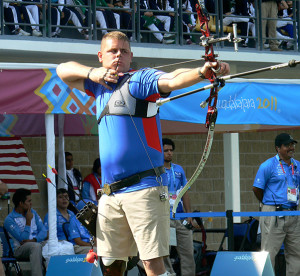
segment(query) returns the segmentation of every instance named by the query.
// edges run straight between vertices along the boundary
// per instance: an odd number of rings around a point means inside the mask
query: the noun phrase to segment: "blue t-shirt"
[[[70,219],[69,234],[69,241],[73,243],[74,244],[76,244],[74,240],[76,238],[81,238],[82,241],[86,242],[90,242],[90,238],[91,236],[86,228],[77,220],[75,216]]]
[[[59,211],[58,209],[57,211],[57,236],[58,240],[67,240],[67,238],[64,233],[63,228],[64,223],[69,222],[74,215],[75,217],[75,215],[72,211],[68,210],[67,211],[69,215],[70,218],[69,221],[64,217],[62,215]],[[44,224],[47,230],[49,230],[48,219],[48,212],[45,216],[44,220]],[[67,235],[69,235],[68,231],[69,227],[64,228],[67,230]]]
[[[186,184],[187,182],[185,174],[183,168],[179,165],[172,163],[171,162],[171,167],[170,169],[164,168],[166,169],[166,173],[168,186],[169,197],[170,207],[170,211],[172,211],[173,206],[176,199],[179,193]],[[176,212],[177,213],[182,213],[184,212],[182,199],[178,205]]]
[[[278,205],[282,204],[287,208],[292,207],[298,204],[298,203],[289,202],[287,198],[287,191],[288,187],[295,188],[299,191],[300,175],[300,164],[297,160],[293,159],[291,161],[292,165],[288,166],[282,159],[280,164],[278,155],[277,155],[267,160],[261,164],[257,173],[253,186],[264,190],[264,194],[262,203],[266,205]],[[298,195],[297,202],[299,198]]]
[[[99,136],[99,145],[102,174],[102,184],[112,183],[140,172],[148,170],[156,167],[163,166],[162,136],[159,116],[158,113],[155,117],[149,118],[145,118],[115,115],[104,116],[101,121],[98,128]],[[134,97],[155,102],[160,96],[157,81],[163,72],[152,69],[145,69],[133,73],[129,83],[129,88],[130,92]],[[88,79],[85,82],[85,90],[88,94],[92,94],[96,97],[97,115],[98,118],[112,94],[117,85],[117,84],[108,83],[114,89],[110,90]],[[150,176],[142,179],[140,183],[131,186],[123,189],[119,192],[129,192],[159,185],[155,176]]]

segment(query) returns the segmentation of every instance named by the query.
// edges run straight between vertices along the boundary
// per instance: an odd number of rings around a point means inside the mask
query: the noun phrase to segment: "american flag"
[[[37,193],[39,192],[35,177],[32,171],[31,165],[27,155],[22,141],[20,137],[0,137],[0,178],[3,182],[7,184],[9,192],[15,192],[16,189],[21,188],[29,189],[33,193]]]

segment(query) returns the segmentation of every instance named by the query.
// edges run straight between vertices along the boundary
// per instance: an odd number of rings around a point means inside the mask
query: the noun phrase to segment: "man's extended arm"
[[[58,75],[71,89],[75,88],[79,90],[84,92],[84,80],[88,78],[95,82],[100,84],[109,89],[111,87],[107,85],[104,80],[104,77],[106,77],[106,81],[117,82],[118,77],[116,71],[112,69],[107,69],[103,67],[95,68],[83,65],[73,61],[68,62],[58,65],[56,70]],[[109,70],[109,75],[108,73]]]
[[[226,63],[210,62],[206,62],[203,67],[199,67],[194,69],[178,69],[170,73],[164,74],[159,78],[158,83],[158,88],[161,93],[168,93],[172,91],[188,87],[200,82],[206,78],[211,75],[211,68],[218,67],[218,65],[220,70],[218,75],[225,75],[230,73],[230,66]]]

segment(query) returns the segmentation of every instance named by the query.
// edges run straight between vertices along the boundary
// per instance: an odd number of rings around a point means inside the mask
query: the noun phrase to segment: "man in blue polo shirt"
[[[98,58],[102,66],[98,68],[89,67],[75,62],[69,62],[61,64],[57,67],[57,74],[69,87],[79,89],[96,98],[100,153],[103,189],[105,194],[101,196],[98,206],[97,235],[98,254],[102,257],[104,266],[102,275],[122,275],[125,270],[128,256],[136,256],[138,251],[146,271],[147,275],[167,275],[163,262],[163,257],[169,254],[169,207],[166,184],[163,174],[163,157],[161,141],[162,136],[159,117],[156,102],[160,97],[167,97],[171,91],[191,86],[211,76],[213,68],[217,70],[217,75],[228,74],[230,70],[228,63],[206,62],[203,67],[191,69],[181,68],[170,73],[166,73],[155,69],[147,68],[132,72],[129,67],[133,56],[127,36],[123,33],[116,31],[103,36]]]
[[[176,232],[176,236],[177,244],[176,249],[180,259],[180,263],[181,275],[188,276],[194,276],[195,274],[194,250],[193,243],[193,232],[185,226],[183,225],[181,220],[176,220],[171,218],[170,223],[170,228],[175,228]],[[172,212],[173,205],[179,193],[186,184],[187,182],[185,174],[183,169],[180,165],[172,163],[173,156],[173,152],[175,149],[175,144],[172,139],[166,138],[162,139],[164,155],[164,166],[166,170],[167,179],[169,196],[170,208],[170,212]],[[190,200],[188,192],[186,192],[179,203],[177,208],[176,213],[182,213],[186,212],[190,214],[191,210]],[[164,261],[166,268],[172,275],[176,275],[172,267],[171,262],[169,257],[165,257]],[[192,225],[192,218],[188,217],[185,221]]]
[[[70,203],[68,192],[65,188],[61,188],[57,190],[57,209],[56,213],[57,217],[57,237],[59,241],[65,240],[67,241],[68,240],[69,230],[69,224],[71,220],[71,218],[76,215],[71,211],[67,209]],[[49,230],[48,219],[48,212],[45,216],[44,220],[44,224],[47,230]]]
[[[253,186],[253,191],[258,200],[263,203],[262,211],[291,211],[298,210],[299,198],[300,170],[300,163],[293,158],[297,141],[292,138],[288,133],[280,133],[275,140],[275,147],[277,154],[273,157],[261,164],[256,176]],[[297,216],[268,216],[260,218],[260,223],[262,238],[261,249],[269,252],[273,268],[275,265],[275,258],[283,243],[284,243],[286,263],[286,276],[296,276],[300,275],[300,218]]]
[[[29,259],[31,266],[32,275],[37,276],[43,276],[42,255],[42,243],[47,236],[47,231],[43,224],[42,220],[34,209],[32,209],[31,191],[26,189],[20,188],[22,189],[17,189],[13,196],[12,200],[15,207],[11,213],[6,218],[4,222],[4,226],[13,240],[14,246],[14,254],[17,259]]]

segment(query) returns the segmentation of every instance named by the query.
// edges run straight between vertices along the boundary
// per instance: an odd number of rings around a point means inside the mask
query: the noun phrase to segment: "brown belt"
[[[142,178],[149,176],[154,176],[154,175],[158,177],[162,174],[166,172],[163,166],[159,167],[157,167],[153,169],[147,170],[133,175],[123,179],[110,184],[104,184],[103,187],[103,192],[108,195],[112,193],[116,192],[123,188],[128,187],[129,187],[140,182]]]

